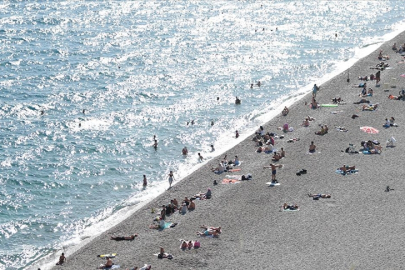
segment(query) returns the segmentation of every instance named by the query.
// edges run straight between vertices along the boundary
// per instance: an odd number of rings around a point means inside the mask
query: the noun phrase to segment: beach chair
[[[386,143],[386,147],[394,147],[394,142],[395,144],[396,140],[394,137],[392,137],[388,139]]]

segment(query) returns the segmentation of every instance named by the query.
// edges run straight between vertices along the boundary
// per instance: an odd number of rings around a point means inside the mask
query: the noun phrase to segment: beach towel
[[[241,169],[239,168],[234,168],[236,169],[232,169],[228,170],[228,172],[232,172],[241,171]]]
[[[347,170],[346,174],[341,170],[339,169],[337,169],[336,172],[337,173],[342,175],[348,175],[357,173],[358,171],[357,169],[348,171]]]
[[[252,175],[249,173],[245,175],[226,175],[226,179],[244,180],[250,180],[252,179]]]
[[[280,186],[281,184],[277,182],[267,182],[266,184],[270,186],[271,187],[276,186]]]
[[[162,257],[161,258],[159,253],[158,253],[154,254],[154,255],[161,259],[166,258],[171,260],[172,258],[173,260],[173,256],[172,255],[168,253],[164,253]]]
[[[301,210],[298,208],[293,210],[288,208],[286,209],[283,208],[279,211],[284,212],[295,212]]]
[[[111,267],[107,268],[100,268],[103,269],[116,269],[120,268],[120,265],[114,265]],[[105,264],[101,264],[103,265],[100,265],[100,267],[101,267]]]
[[[112,254],[107,254],[97,255],[97,257],[104,258],[108,257],[109,258],[114,258],[119,254],[115,253],[110,253]]]

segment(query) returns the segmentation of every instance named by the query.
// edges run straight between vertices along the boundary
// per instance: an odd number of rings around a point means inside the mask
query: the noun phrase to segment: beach
[[[379,269],[401,269],[403,262],[402,245],[404,209],[399,206],[405,191],[400,182],[403,171],[405,129],[404,101],[387,99],[389,94],[396,95],[405,85],[403,57],[390,49],[395,41],[398,46],[405,43],[405,33],[401,33],[349,68],[349,74],[345,71],[320,86],[316,99],[320,104],[331,104],[334,97],[341,97],[345,103],[334,107],[310,108],[311,92],[290,107],[288,116],[279,115],[263,126],[265,131],[284,135],[283,139],[275,139],[275,147],[278,151],[283,147],[287,156],[276,163],[284,166],[277,169],[277,179],[281,185],[273,187],[265,184],[271,180],[271,169],[262,169],[271,163],[272,154],[257,153],[253,134],[225,153],[229,160],[238,155],[242,163],[239,172],[214,174],[210,168],[215,167],[224,155],[213,159],[139,210],[129,218],[98,236],[72,254],[66,254],[67,262],[51,269],[95,269],[106,260],[96,256],[101,254],[118,253],[112,261],[123,269],[150,264],[153,269]],[[206,192],[208,188],[212,188],[212,198],[207,200],[197,200],[195,210],[182,215],[177,212],[165,218],[167,222],[179,223],[173,228],[158,230],[149,228],[162,206],[168,204],[173,197],[180,201],[197,193]],[[376,87],[374,81],[368,81],[366,85],[374,90],[373,96],[367,98],[372,104],[379,103],[376,111],[361,111],[362,104],[352,104],[361,99],[358,76],[367,76],[378,71],[371,68],[380,62],[377,58],[380,49],[391,58],[385,62],[391,67],[382,71],[380,86]],[[354,144],[358,152],[361,147],[360,142],[369,140],[379,140],[383,149],[380,154],[349,154],[344,151],[350,144]],[[196,234],[201,225],[222,226],[222,232],[218,238],[200,237]],[[251,173],[254,179],[233,184],[221,184],[222,180],[228,175],[238,175]],[[180,239],[201,241],[201,247],[197,249],[180,250]],[[350,175],[337,174],[336,169],[344,165],[355,166],[358,172]],[[281,213],[280,208],[284,202],[298,204],[300,211]],[[125,236],[138,233],[134,241],[112,241],[109,236]],[[160,247],[174,256],[172,260],[156,258]],[[378,128],[379,134],[368,134],[359,129],[362,125]],[[383,128],[384,119],[394,117],[398,127]],[[329,132],[322,136],[314,135],[324,123],[329,126]],[[312,199],[308,193],[331,194],[331,198]],[[385,148],[386,140],[393,136],[396,140],[396,147]],[[307,115],[315,118],[308,127],[300,126]],[[278,129],[287,122],[294,131],[285,133]],[[316,153],[307,153],[312,140],[316,146]],[[295,175],[301,169],[307,169],[307,174]],[[338,131],[335,127],[346,127],[347,132]],[[385,193],[386,185],[395,190]],[[353,120],[353,113],[359,116]],[[219,185],[212,185],[215,179]],[[300,140],[288,141],[295,138]]]

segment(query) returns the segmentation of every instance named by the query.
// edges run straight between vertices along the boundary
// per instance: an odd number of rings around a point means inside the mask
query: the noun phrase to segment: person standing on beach
[[[237,138],[239,137],[239,133],[238,130],[236,130],[235,135],[236,139]]]
[[[147,185],[147,180],[146,175],[143,175],[143,186],[146,187]]]
[[[280,164],[278,165],[271,163],[270,166],[265,166],[262,168],[271,168],[272,172],[272,179],[271,177],[272,181],[270,182],[275,183],[277,182],[276,177],[276,169],[277,167],[281,168],[283,166]]]
[[[173,184],[174,178],[173,171],[170,171],[169,176],[168,174],[169,186],[170,184],[169,188],[171,188],[172,182]]]
[[[317,92],[318,90],[319,92],[319,87],[315,84],[314,83],[312,95],[315,99]]]

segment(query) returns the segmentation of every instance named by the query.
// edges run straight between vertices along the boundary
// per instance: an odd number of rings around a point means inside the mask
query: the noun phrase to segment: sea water
[[[405,28],[403,24],[404,5],[399,1],[209,1],[3,1],[0,5],[0,222],[0,269],[30,269],[44,258],[80,244],[84,238],[93,236],[112,226],[130,214],[142,203],[164,191],[168,187],[167,174],[172,169],[177,182],[202,165],[197,158],[198,152],[208,161],[248,136],[259,126],[281,111],[280,107],[300,99],[316,83],[320,84],[387,39]],[[180,155],[184,145],[190,150],[187,158]],[[147,175],[148,187],[142,188],[142,175]],[[153,135],[159,140],[157,150],[153,146]],[[236,95],[242,100],[242,105],[234,105]],[[352,70],[351,78],[361,75]],[[241,138],[235,139],[236,129]],[[216,150],[210,153],[212,143]]]

